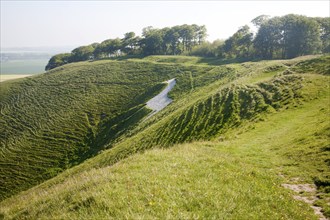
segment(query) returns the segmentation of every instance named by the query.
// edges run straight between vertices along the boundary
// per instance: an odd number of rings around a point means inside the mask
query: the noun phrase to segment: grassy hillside
[[[36,176],[38,168],[47,171],[57,168],[55,164],[65,161],[65,166],[56,165],[62,170],[80,162],[102,150],[98,155],[35,188],[3,201],[0,211],[5,217],[30,218],[82,218],[86,217],[141,218],[165,217],[200,218],[270,218],[311,219],[315,217],[307,205],[300,202],[293,202],[288,191],[279,185],[299,176],[299,182],[316,183],[319,199],[316,203],[329,214],[329,183],[330,179],[328,159],[329,122],[327,118],[329,114],[329,57],[311,59],[307,57],[288,61],[274,61],[252,62],[222,66],[187,64],[141,60],[121,61],[105,61],[72,64],[35,78],[5,83],[1,95],[1,121],[8,127],[4,129],[1,164],[4,184],[2,189],[4,197],[35,184],[55,174]],[[173,77],[177,78],[177,84],[170,95],[175,101],[163,111],[148,120],[141,120],[149,111],[142,107],[146,101],[163,88],[163,81]],[[47,134],[56,134],[67,129],[71,131],[80,129],[81,133],[71,133],[73,137],[82,139],[67,143],[67,136],[53,136],[53,141],[47,140],[38,145],[42,126],[34,126],[37,122],[49,125]],[[59,117],[41,117],[35,109],[29,113],[28,108],[33,109],[41,93],[47,93],[41,98],[54,105],[38,104],[40,114],[54,110]],[[185,142],[192,142],[165,150],[155,150],[140,154],[149,148],[170,146]],[[48,85],[47,89],[32,93],[43,85]],[[22,159],[21,163],[13,164],[19,154]],[[14,173],[16,168],[18,175],[9,175],[9,171]],[[34,129],[28,129],[26,120]],[[22,123],[27,128],[19,130]],[[30,99],[21,94],[29,94]],[[45,148],[49,144],[53,144],[51,148]],[[15,117],[8,117],[17,112]],[[124,159],[137,153],[138,155]]]
[[[143,146],[148,140],[136,141],[135,136],[149,137],[143,132],[138,134],[113,148],[41,185],[1,203],[1,211],[3,216],[11,218],[71,218],[75,219],[88,218],[98,219],[103,218],[206,218],[229,219],[260,219],[264,218],[279,219],[317,219],[309,205],[292,198],[292,192],[280,186],[284,183],[323,183],[318,185],[318,196],[323,199],[316,201],[326,209],[329,198],[327,182],[329,178],[328,159],[330,155],[327,148],[330,128],[328,118],[329,112],[329,77],[313,74],[306,74],[289,81],[290,85],[301,85],[297,103],[285,96],[288,103],[281,101],[277,108],[270,111],[260,112],[258,120],[244,120],[240,123],[227,129],[220,136],[216,135],[211,141],[193,142],[174,146],[168,149],[158,149],[136,154],[111,166],[111,157],[117,149],[126,145],[128,150],[139,145]],[[275,84],[275,79],[267,79],[262,83],[257,83],[251,88],[257,88],[265,84]],[[241,86],[232,88],[240,91]]]
[[[144,107],[146,101],[155,95],[165,86],[162,82],[176,76],[178,83],[172,95],[176,98],[183,96],[191,90],[192,78],[200,79],[200,83],[193,86],[197,88],[209,84],[213,79],[230,80],[236,77],[236,69],[228,67],[187,66],[174,64],[160,64],[148,62],[122,61],[98,61],[96,62],[84,62],[67,65],[34,77],[1,83],[0,106],[1,112],[0,125],[0,195],[1,199],[37,184],[72,166],[77,164],[94,155],[105,148],[110,148],[117,139],[131,129],[150,111]]]

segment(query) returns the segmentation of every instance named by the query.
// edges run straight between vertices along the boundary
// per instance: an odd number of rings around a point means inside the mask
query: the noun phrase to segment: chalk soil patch
[[[151,99],[146,103],[148,108],[149,108],[152,110],[153,110],[148,117],[148,118],[155,114],[164,108],[172,102],[173,100],[171,99],[167,96],[170,91],[172,90],[176,83],[176,82],[175,78],[174,78],[167,81],[165,82],[168,84],[166,88],[160,93],[158,95]]]
[[[295,195],[292,197],[296,200],[302,201],[310,205],[310,206],[314,211],[316,215],[318,215],[320,220],[327,220],[327,218],[323,215],[322,210],[322,208],[317,206],[313,205],[318,199],[316,195],[315,196],[316,190],[316,186],[313,184],[282,184],[283,187],[291,190],[297,193],[302,194],[300,195]],[[308,193],[312,194],[310,196],[306,195],[301,195],[304,193]]]

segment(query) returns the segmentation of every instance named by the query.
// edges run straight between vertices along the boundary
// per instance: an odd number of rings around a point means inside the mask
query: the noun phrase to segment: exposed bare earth
[[[151,99],[146,103],[148,108],[152,109],[153,110],[148,117],[150,117],[158,112],[164,108],[173,101],[167,95],[173,88],[174,87],[176,83],[175,78],[174,78],[164,82],[168,84],[166,88],[160,93],[158,95]]]
[[[320,207],[313,205],[318,199],[316,195],[316,186],[313,184],[282,184],[283,187],[291,190],[295,192],[301,194],[299,195],[295,195],[292,197],[296,200],[302,201],[310,205],[310,206],[314,211],[316,215],[318,215],[320,220],[327,220],[327,218],[323,215],[321,207]],[[302,193],[307,193],[311,195],[305,195]]]
[[[32,75],[20,75],[22,74],[16,75],[12,75],[0,74],[0,82],[6,81],[9,80],[21,78],[30,76]]]

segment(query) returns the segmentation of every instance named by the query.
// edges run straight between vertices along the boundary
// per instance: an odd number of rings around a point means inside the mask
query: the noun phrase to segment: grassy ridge
[[[301,103],[297,106],[289,99],[281,99],[282,103],[286,100],[291,101],[276,111],[270,111],[260,120],[249,121],[245,120],[238,126],[227,129],[221,137],[208,142],[203,141],[174,146],[173,148],[152,150],[128,158],[111,167],[111,161],[100,163],[100,158],[109,159],[118,146],[84,163],[33,189],[2,202],[0,210],[3,216],[7,218],[69,218],[73,219],[90,218],[94,219],[107,218],[177,218],[260,219],[268,218],[277,219],[317,219],[307,204],[292,199],[292,193],[280,186],[294,178],[301,183],[312,183],[316,177],[326,179],[330,172],[326,161],[330,152],[324,148],[328,143],[330,125],[327,119],[330,112],[329,106],[328,77],[311,74],[306,74],[288,83],[301,84],[300,97]],[[327,195],[326,187],[318,185],[319,195],[323,200],[319,201],[326,209]],[[121,144],[134,148],[134,141],[126,141]],[[144,145],[142,140],[136,145]],[[251,95],[255,90],[248,90]],[[256,84],[253,88],[262,84]]]
[[[176,115],[169,121],[156,130],[151,143],[166,146],[176,143],[181,143],[186,141],[199,140],[204,140],[212,138],[222,133],[228,128],[237,126],[243,120],[250,120],[260,117],[260,113],[273,110],[278,109],[287,105],[294,105],[294,102],[299,102],[298,98],[302,85],[300,76],[294,75],[277,77],[269,82],[266,82],[255,85],[237,85],[233,84],[229,87],[222,89],[214,95],[209,97],[205,100],[197,102],[192,106],[182,111],[180,115]]]

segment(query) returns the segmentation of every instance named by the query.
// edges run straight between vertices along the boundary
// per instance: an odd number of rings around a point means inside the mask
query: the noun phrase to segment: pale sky
[[[315,17],[329,17],[330,0],[318,1],[260,1],[252,1],[248,0],[242,1],[136,1],[60,1],[56,0],[40,1],[33,1],[1,0],[1,48],[12,47],[72,46],[80,46],[102,41],[110,38],[123,37],[124,33],[133,31],[140,36],[142,28],[149,26],[160,28],[184,24],[191,24],[206,25],[208,32],[208,40],[225,39],[237,31],[239,27],[249,23],[254,18],[263,14],[274,16],[280,16],[291,13]]]

